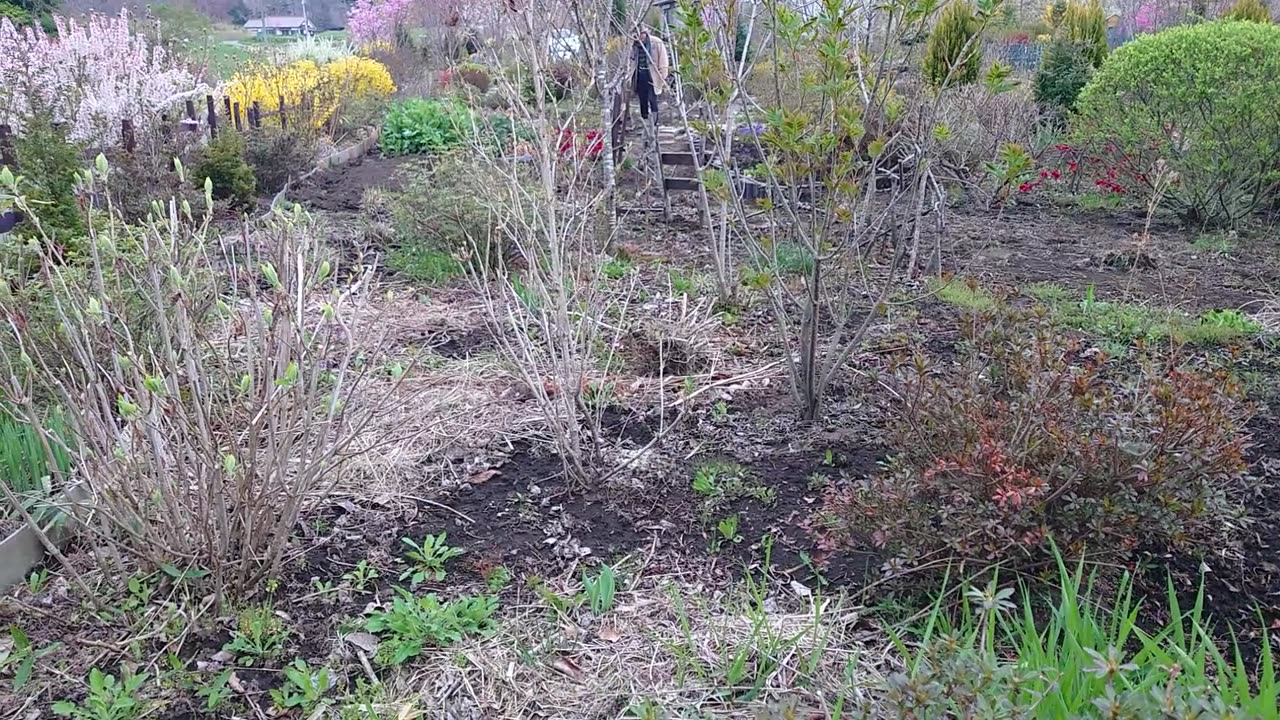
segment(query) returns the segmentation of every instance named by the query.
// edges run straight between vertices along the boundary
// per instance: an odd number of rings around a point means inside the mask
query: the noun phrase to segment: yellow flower
[[[262,66],[244,70],[236,74],[223,90],[224,95],[240,105],[245,113],[256,101],[263,112],[279,111],[282,100],[287,112],[309,109],[313,124],[318,127],[326,123],[343,102],[390,96],[396,89],[389,72],[381,63],[365,57],[347,56],[321,66],[310,60],[300,60],[284,66]]]

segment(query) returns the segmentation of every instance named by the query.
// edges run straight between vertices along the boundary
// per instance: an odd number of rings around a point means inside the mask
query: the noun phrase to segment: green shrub
[[[1271,23],[1271,17],[1270,12],[1262,0],[1239,0],[1223,18],[1227,20],[1248,21],[1262,23]]]
[[[1085,52],[1078,44],[1059,38],[1053,41],[1045,51],[1041,65],[1035,77],[1034,84],[1035,100],[1043,105],[1064,112],[1074,109],[1078,96],[1092,75],[1093,65]]]
[[[1069,5],[1063,19],[1061,30],[1065,40],[1079,47],[1095,69],[1101,67],[1110,52],[1106,34],[1105,15],[1099,0],[1091,0],[1088,5],[1074,2]]]
[[[236,207],[247,208],[255,204],[257,181],[253,169],[246,160],[246,142],[238,132],[222,132],[205,147],[195,167],[194,174],[198,184],[207,178],[212,182],[214,199],[229,200]]]
[[[439,153],[453,149],[463,144],[472,133],[473,121],[471,111],[463,105],[450,99],[427,99],[415,98],[395,104],[388,111],[383,124],[380,141],[383,152],[391,156],[430,153]]]
[[[955,0],[947,6],[929,37],[923,68],[925,79],[934,87],[951,87],[973,83],[977,80],[982,62],[980,34],[981,27],[972,5],[966,0]]]
[[[468,153],[457,152],[401,170],[401,189],[387,196],[396,247],[387,259],[391,267],[423,282],[437,283],[456,275],[462,268],[456,258],[468,258],[491,265],[503,258],[510,248],[499,229],[500,216],[497,206],[489,200],[500,185],[506,181],[484,163],[476,163]]]
[[[18,227],[18,236],[51,241],[71,255],[77,254],[86,232],[84,221],[77,198],[77,175],[85,166],[82,156],[82,149],[67,140],[65,129],[54,127],[46,118],[38,117],[32,120],[15,143],[18,167],[14,172],[23,176],[26,180],[23,191],[29,202],[39,208],[39,230],[32,221]]]
[[[1251,413],[1240,386],[1227,372],[1196,372],[1166,359],[1146,358],[1134,366],[1108,363],[1086,354],[1041,313],[1010,313],[966,324],[957,362],[934,368],[923,354],[901,358],[895,365],[900,397],[908,398],[893,437],[899,451],[890,469],[868,483],[836,488],[829,493],[820,522],[833,546],[871,541],[891,559],[888,568],[915,569],[928,560],[949,558],[972,567],[998,563],[1012,571],[1028,570],[1050,557],[1055,543],[1070,558],[1090,557],[1100,562],[1125,562],[1142,549],[1173,548],[1185,553],[1212,552],[1239,540],[1230,529],[1244,512],[1244,427]]]
[[[1280,114],[1274,111],[1280,99],[1280,26],[1247,22],[1215,22],[1174,28],[1139,38],[1119,48],[1083,89],[1079,99],[1076,128],[1080,141],[1095,154],[1104,156],[1130,180],[1149,190],[1160,180],[1170,180],[1162,200],[1194,224],[1234,224],[1274,196],[1280,181]],[[1161,173],[1162,166],[1177,174],[1172,178]]]

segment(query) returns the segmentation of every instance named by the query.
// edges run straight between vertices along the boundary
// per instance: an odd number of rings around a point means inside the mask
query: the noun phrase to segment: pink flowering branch
[[[46,114],[55,122],[67,124],[70,140],[106,147],[120,142],[120,120],[129,119],[142,131],[156,124],[161,112],[172,107],[175,102],[205,89],[188,67],[168,55],[162,47],[151,47],[143,36],[131,33],[126,12],[115,17],[92,15],[86,24],[55,15],[56,36],[47,35],[38,25],[18,30],[7,18],[0,21],[0,121],[11,125],[17,133],[34,114]]]

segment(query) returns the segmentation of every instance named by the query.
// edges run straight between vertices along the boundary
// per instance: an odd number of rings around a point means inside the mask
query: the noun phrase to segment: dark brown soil
[[[370,188],[393,188],[395,171],[414,161],[411,157],[384,157],[375,150],[351,165],[315,174],[295,188],[289,189],[288,200],[302,204],[310,209],[336,213],[359,213],[363,208],[364,191]]]

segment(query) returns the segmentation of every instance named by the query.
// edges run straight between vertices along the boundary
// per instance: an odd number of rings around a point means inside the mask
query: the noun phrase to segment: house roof
[[[302,27],[309,23],[306,19],[300,16],[268,16],[264,18],[257,18],[251,19],[245,22],[243,28],[248,29],[279,28],[293,28]]]

